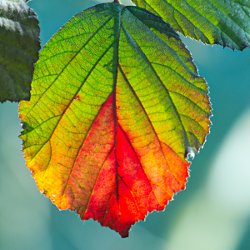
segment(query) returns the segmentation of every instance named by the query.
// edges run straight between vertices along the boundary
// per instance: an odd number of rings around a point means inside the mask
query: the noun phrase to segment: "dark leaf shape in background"
[[[30,86],[34,68],[34,64],[38,58],[38,52],[40,48],[39,35],[39,27],[36,15],[24,0],[1,0],[0,3],[0,102],[9,101],[29,100],[30,96]]]

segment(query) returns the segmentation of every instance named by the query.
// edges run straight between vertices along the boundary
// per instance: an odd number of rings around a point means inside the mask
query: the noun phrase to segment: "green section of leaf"
[[[34,73],[34,80],[32,84],[32,95],[31,102],[21,104],[21,114],[28,114],[24,122],[32,127],[37,128],[35,134],[39,133],[40,145],[47,143],[56,127],[73,112],[78,117],[76,121],[91,124],[101,106],[114,89],[114,79],[120,66],[126,77],[128,84],[133,85],[140,101],[148,108],[147,112],[152,113],[152,118],[157,120],[154,125],[160,124],[160,118],[167,122],[168,131],[163,132],[174,140],[170,146],[183,155],[189,146],[197,150],[203,144],[205,135],[208,131],[208,118],[210,113],[209,102],[207,95],[207,86],[203,78],[197,76],[197,71],[190,55],[173,29],[158,17],[140,8],[130,7],[123,8],[122,14],[119,21],[113,12],[121,7],[120,5],[106,4],[101,4],[76,16],[61,29],[59,33],[52,38],[42,51]],[[118,33],[114,27],[114,22],[121,22],[121,27]],[[69,128],[65,130],[76,130],[80,127]],[[124,78],[123,73],[120,77]],[[29,139],[28,144],[32,143]],[[52,123],[56,125],[47,125]]]
[[[138,6],[144,8],[160,16],[176,30],[187,36],[201,41],[208,44],[217,44],[234,49],[242,50],[250,45],[250,1],[246,0],[206,0],[208,1],[200,0],[131,0]]]
[[[28,6],[24,0],[2,0],[0,3],[0,102],[7,101],[7,100],[12,101],[28,100],[30,97],[30,83],[31,83],[34,66],[33,66],[38,57],[38,51],[40,47],[39,36],[39,27],[37,18],[35,14]]]

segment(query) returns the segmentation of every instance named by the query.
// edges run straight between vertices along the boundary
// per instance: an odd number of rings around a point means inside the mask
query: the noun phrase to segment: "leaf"
[[[38,58],[38,51],[40,47],[39,38],[39,28],[37,19],[35,14],[28,6],[24,0],[1,0],[0,3],[0,102],[8,101],[13,101],[28,100],[30,97],[30,86],[35,62]]]
[[[190,55],[175,32],[159,18],[137,7],[126,7],[118,4],[110,3],[98,5],[75,16],[51,39],[42,51],[35,69],[30,102],[21,102],[19,112],[24,128],[21,136],[27,165],[31,170],[39,188],[58,208],[76,210],[84,221],[92,218],[120,233],[124,237],[128,236],[128,232],[132,224],[139,220],[143,220],[148,212],[155,210],[162,211],[175,192],[185,188],[189,162],[184,160],[191,151],[198,150],[203,143],[209,130],[209,122],[210,109],[205,80],[198,76]]]
[[[180,32],[185,35],[208,44],[218,44],[235,49],[242,50],[250,45],[250,1],[246,0],[210,0],[206,1],[202,0],[131,0],[138,6],[144,8],[162,17],[164,21],[170,24],[175,30]]]

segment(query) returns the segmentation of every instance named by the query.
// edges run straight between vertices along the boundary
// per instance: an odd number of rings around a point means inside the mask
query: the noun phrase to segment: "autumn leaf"
[[[197,0],[193,1],[189,0],[132,0],[137,6],[142,7],[160,16],[176,30],[187,36],[201,41],[208,44],[218,44],[235,49],[243,50],[245,48],[250,46],[250,1],[242,0],[229,0],[225,1],[217,0]]]
[[[38,50],[40,49],[38,20],[34,12],[28,6],[24,0],[1,0],[0,3],[0,102],[9,101],[13,101],[28,100],[30,97],[30,88],[35,62],[38,58]]]
[[[176,192],[185,188],[189,163],[186,159],[188,154],[199,150],[209,130],[210,109],[206,83],[203,78],[199,77],[190,55],[173,29],[159,18],[142,9],[135,7],[127,7],[113,3],[98,5],[75,16],[51,39],[41,52],[39,61],[36,63],[30,103],[26,101],[21,102],[19,110],[24,129],[21,136],[27,165],[31,170],[39,188],[58,208],[76,210],[83,220],[94,219],[118,232],[125,238],[132,224],[145,218],[148,212],[155,210],[162,211]]]

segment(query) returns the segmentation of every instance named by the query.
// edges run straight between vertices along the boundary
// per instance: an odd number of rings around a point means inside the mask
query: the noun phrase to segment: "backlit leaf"
[[[28,100],[30,97],[30,85],[34,68],[33,64],[38,59],[38,51],[40,47],[39,38],[39,28],[37,19],[35,14],[28,6],[25,0],[0,0],[0,102],[7,101],[7,100],[12,101]]]
[[[56,204],[58,208],[76,210],[83,220],[92,218],[117,231],[124,237],[128,235],[129,228],[138,220],[143,220],[148,212],[155,210],[163,210],[175,192],[185,188],[189,162],[185,159],[190,152],[199,150],[204,141],[209,129],[209,120],[210,110],[206,84],[203,78],[198,76],[190,55],[175,32],[159,18],[137,7],[126,7],[112,3],[98,5],[79,14],[73,18],[52,38],[41,52],[39,61],[36,65],[30,102],[22,101],[20,107],[20,117],[23,123],[24,130],[21,136],[27,165],[31,170],[40,190]]]
[[[250,45],[250,0],[206,0],[208,1],[200,0],[131,0],[138,6],[144,8],[160,16],[176,30],[185,35],[209,44],[218,44],[232,48],[241,50]]]

